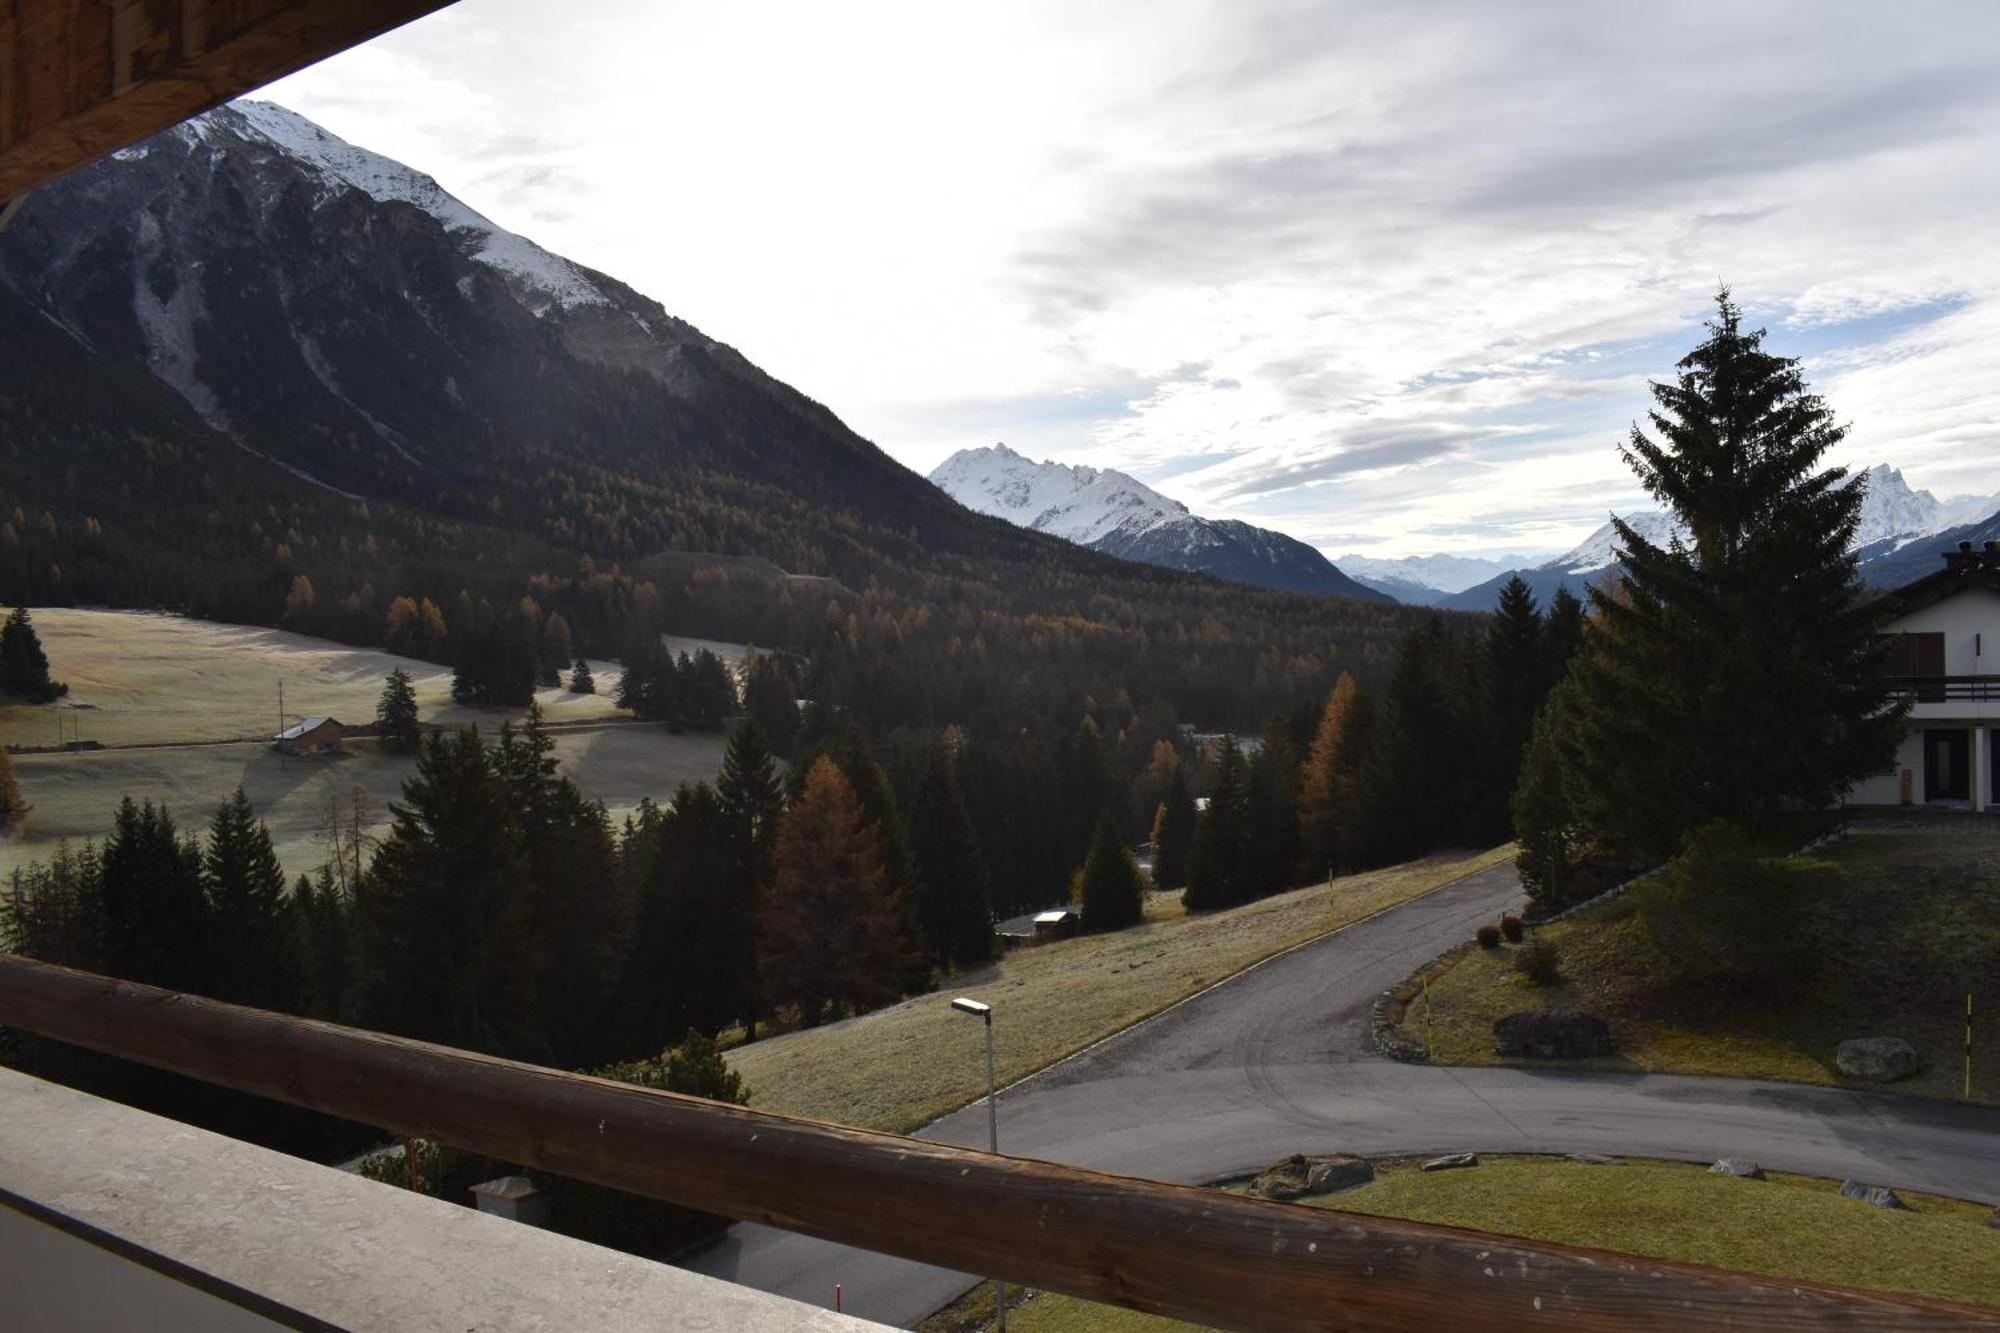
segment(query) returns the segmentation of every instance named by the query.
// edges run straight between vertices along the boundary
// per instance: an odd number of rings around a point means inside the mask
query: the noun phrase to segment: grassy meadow
[[[1699,1164],[1635,1160],[1617,1165],[1588,1165],[1548,1157],[1488,1157],[1475,1169],[1424,1174],[1414,1163],[1379,1164],[1376,1181],[1300,1205],[1446,1225],[1742,1270],[1788,1279],[1926,1295],[1971,1303],[2000,1304],[2000,1230],[1985,1224],[1992,1210],[1981,1204],[1903,1192],[1909,1211],[1885,1210],[1837,1195],[1837,1181],[1779,1174],[1761,1182],[1711,1175]],[[1195,1326],[1045,1293],[1009,1310],[1010,1327],[1029,1333],[1163,1333]],[[992,1304],[988,1286],[923,1324],[926,1333],[946,1333],[989,1326]]]
[[[762,1040],[729,1052],[730,1063],[752,1089],[752,1106],[875,1129],[906,1133],[982,1094],[985,1088],[983,1027],[949,1011],[950,994],[964,993],[1003,1004],[1007,1019],[996,1027],[996,1073],[1003,1084],[1028,1075],[1271,955],[1512,857],[1512,846],[1476,854],[1444,854],[1311,886],[1225,911],[1191,917],[1181,909],[1178,894],[1152,894],[1144,923],[1127,930],[1021,949],[946,982],[942,990],[845,1021]]]
[[[166,802],[185,828],[197,828],[240,783],[268,824],[289,873],[311,870],[325,858],[322,833],[331,810],[350,821],[357,800],[378,832],[414,763],[365,738],[349,738],[344,755],[319,759],[281,759],[265,739],[277,728],[277,685],[283,681],[287,715],[329,714],[352,726],[372,723],[384,676],[399,666],[412,675],[423,721],[451,726],[475,725],[490,735],[518,711],[464,707],[449,699],[450,670],[432,664],[275,630],[200,621],[154,613],[47,608],[30,610],[55,675],[70,685],[69,697],[53,705],[0,706],[0,744],[52,747],[60,714],[65,736],[103,743],[103,750],[15,754],[12,759],[21,790],[32,805],[24,830],[0,843],[0,874],[48,855],[59,841],[102,837],[123,794]],[[557,756],[585,793],[621,814],[647,796],[667,798],[681,782],[713,777],[720,765],[722,737],[708,734],[671,735],[660,727],[627,722],[608,697],[620,671],[613,662],[591,661],[601,693],[579,696],[557,687],[536,695],[554,729]],[[740,646],[672,639],[676,652],[708,646],[733,663],[741,658]]]
[[[1610,1023],[1617,1053],[1600,1059],[1558,1062],[1568,1067],[1770,1078],[1954,1098],[1964,1093],[1962,1052],[1965,995],[1972,990],[1982,1021],[1976,1030],[1971,1092],[1976,1100],[2000,1103],[2000,1031],[1991,1020],[2000,1002],[1991,960],[2000,954],[2000,826],[1963,818],[1919,828],[1857,822],[1853,835],[1802,858],[1823,889],[1789,929],[1804,932],[1815,964],[1810,975],[1786,993],[1727,999],[1663,990],[1652,981],[1644,945],[1629,897],[1538,932],[1559,954],[1562,979],[1553,987],[1529,987],[1513,969],[1514,947],[1469,951],[1428,985],[1428,1004],[1417,998],[1405,1008],[1401,1030],[1442,1064],[1538,1064],[1504,1059],[1492,1050],[1493,1021],[1521,1009],[1560,1009],[1597,1013]],[[1913,1077],[1887,1085],[1859,1083],[1840,1074],[1833,1063],[1838,1044],[1849,1037],[1897,1035],[1914,1045],[1924,1066]]]

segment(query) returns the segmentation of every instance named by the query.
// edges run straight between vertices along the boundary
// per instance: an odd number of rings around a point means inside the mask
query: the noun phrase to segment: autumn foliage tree
[[[832,760],[823,756],[810,769],[800,796],[781,820],[774,851],[775,876],[760,915],[764,989],[772,1003],[794,1005],[807,1025],[849,1011],[862,1011],[894,998],[905,967],[900,905],[885,878],[880,828],[866,821],[852,784]]]
[[[1343,835],[1350,803],[1355,754],[1354,720],[1359,692],[1352,674],[1341,673],[1323,711],[1304,769],[1300,801],[1300,826],[1307,864],[1314,871],[1342,866],[1350,859]]]

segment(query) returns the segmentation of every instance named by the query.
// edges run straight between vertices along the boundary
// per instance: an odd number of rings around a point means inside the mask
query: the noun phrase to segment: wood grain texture
[[[139,141],[198,113],[450,3],[446,0],[0,0],[0,200],[7,199],[123,146]]]
[[[983,1153],[759,1112],[211,1001],[0,954],[0,1023],[230,1087],[582,1180],[942,1266],[1225,1328],[1268,1330],[1603,1329],[2000,1329],[2000,1310],[1798,1283],[1598,1251],[1289,1205]]]

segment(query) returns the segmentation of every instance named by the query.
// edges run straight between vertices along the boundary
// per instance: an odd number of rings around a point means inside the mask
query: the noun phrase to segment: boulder
[[[1474,1167],[1479,1166],[1479,1159],[1475,1153],[1466,1152],[1446,1155],[1426,1161],[1421,1166],[1421,1171],[1428,1172]]]
[[[1907,1206],[1893,1190],[1886,1187],[1870,1186],[1850,1179],[1844,1181],[1838,1190],[1841,1197],[1860,1200],[1873,1206],[1889,1209],[1907,1209]]]
[[[1256,1177],[1251,1186],[1251,1192],[1263,1197],[1280,1200],[1290,1200],[1302,1197],[1305,1193],[1309,1167],[1305,1155],[1295,1154],[1272,1164]]]
[[[1765,1174],[1758,1163],[1744,1159],[1735,1159],[1723,1158],[1714,1162],[1708,1170],[1710,1174],[1720,1174],[1733,1177],[1761,1181],[1765,1179]]]
[[[1986,1225],[1993,1228],[2000,1229],[2000,1208],[1996,1208],[1993,1214],[1987,1221]]]
[[[1601,1018],[1591,1014],[1525,1011],[1505,1016],[1494,1024],[1495,1052],[1506,1057],[1549,1059],[1584,1058],[1611,1054],[1612,1046],[1608,1024]]]
[[[1318,1195],[1349,1188],[1372,1181],[1375,1177],[1375,1168],[1367,1159],[1344,1154],[1314,1160],[1308,1173],[1307,1194]]]
[[[1836,1061],[1839,1071],[1846,1076],[1874,1082],[1890,1082],[1908,1077],[1918,1071],[1918,1061],[1914,1049],[1907,1041],[1892,1037],[1870,1037],[1844,1041],[1838,1047]]]
[[[1374,1168],[1368,1160],[1347,1154],[1312,1156],[1295,1154],[1271,1164],[1252,1181],[1251,1192],[1262,1197],[1284,1201],[1331,1192],[1364,1183],[1374,1178]]]

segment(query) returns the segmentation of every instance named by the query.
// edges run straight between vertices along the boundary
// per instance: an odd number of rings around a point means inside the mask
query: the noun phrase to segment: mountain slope
[[[1238,521],[1205,519],[1126,474],[1112,470],[1032,461],[1003,445],[958,451],[932,472],[929,479],[967,508],[1127,560],[1204,573],[1232,581],[1295,592],[1380,600],[1386,597],[1346,576],[1313,547],[1285,535]]]
[[[449,637],[426,651],[470,653],[463,629],[507,623],[534,633],[561,614],[573,646],[616,655],[653,627],[795,649],[811,657],[815,695],[884,721],[952,720],[1041,710],[1067,717],[1112,681],[1136,700],[1215,725],[1250,725],[1327,683],[1260,670],[1264,661],[1381,662],[1410,619],[1392,607],[1234,587],[1118,559],[971,512],[846,428],[835,415],[619,282],[546,252],[464,207],[422,174],[351,146],[279,109],[240,103],[214,111],[36,190],[0,237],[0,596],[20,601],[158,606],[373,645],[399,602],[433,602]],[[1212,626],[1197,657],[1168,651],[1195,625]],[[766,564],[828,583],[743,575]]]
[[[1336,564],[1351,577],[1406,604],[1437,605],[1449,596],[1491,578],[1531,564],[1532,556],[1470,557],[1446,554],[1383,558],[1347,554],[1337,557]]]

